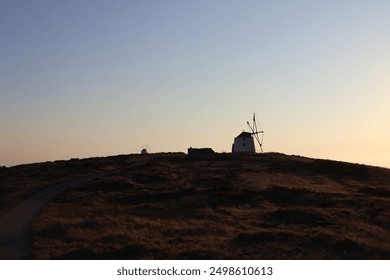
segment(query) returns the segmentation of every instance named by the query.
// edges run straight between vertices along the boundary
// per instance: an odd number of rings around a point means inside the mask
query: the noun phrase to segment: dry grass
[[[390,259],[390,218],[388,207],[390,200],[390,170],[346,163],[285,156],[280,154],[240,155],[221,154],[214,160],[190,160],[184,155],[172,155],[160,156],[144,167],[122,170],[82,188],[69,190],[52,201],[36,220],[33,227],[32,256],[37,259]]]
[[[124,156],[115,156],[103,158],[73,159],[66,161],[60,161],[40,163],[22,165],[6,168],[4,167],[0,168],[0,216],[8,210],[16,205],[22,200],[51,185],[76,178],[82,176],[113,170],[127,166],[140,159],[138,155]]]

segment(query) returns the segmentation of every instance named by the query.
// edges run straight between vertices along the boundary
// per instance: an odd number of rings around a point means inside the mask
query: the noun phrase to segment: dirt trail
[[[54,185],[46,189],[41,191],[24,201],[1,217],[0,218],[0,259],[6,259],[10,260],[19,259],[29,259],[30,255],[32,224],[35,217],[41,209],[57,195],[67,189],[80,186],[98,178],[106,176],[116,172],[117,171],[112,171],[83,177]],[[153,159],[148,159],[137,162],[124,169],[139,167],[145,165]]]

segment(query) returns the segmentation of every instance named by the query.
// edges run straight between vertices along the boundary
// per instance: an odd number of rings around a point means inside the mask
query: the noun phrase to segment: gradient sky
[[[212,147],[216,152],[230,151],[234,137],[247,127],[246,123],[255,112],[264,134],[264,150],[312,157],[348,161],[390,167],[390,0],[346,1],[269,1],[255,0],[251,1],[129,0],[0,0],[0,165],[8,166],[25,163],[121,154],[138,153],[146,143],[152,152],[186,151],[188,147]]]

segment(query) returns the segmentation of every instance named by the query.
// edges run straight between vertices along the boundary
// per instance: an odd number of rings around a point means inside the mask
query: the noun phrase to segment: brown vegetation
[[[218,154],[213,160],[191,160],[185,155],[174,154],[162,156],[148,155],[155,158],[145,166],[129,169],[122,169],[80,188],[68,190],[52,201],[41,213],[34,223],[33,230],[32,257],[38,259],[390,259],[390,214],[388,210],[390,199],[390,170],[368,166],[270,153],[251,155]],[[66,174],[73,173],[67,169]]]
[[[75,159],[41,163],[29,164],[21,165],[8,168],[4,167],[0,167],[0,216],[8,210],[24,199],[51,185],[64,181],[79,177],[117,169],[126,166],[139,159],[137,156],[114,156],[102,158]]]

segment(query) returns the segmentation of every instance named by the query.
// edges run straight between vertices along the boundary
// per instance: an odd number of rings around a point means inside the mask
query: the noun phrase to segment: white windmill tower
[[[251,131],[252,132],[246,132],[244,131],[236,137],[234,138],[234,142],[232,146],[232,152],[235,153],[255,153],[256,151],[254,139],[255,139],[258,144],[260,148],[260,152],[263,152],[262,145],[263,141],[264,131],[258,131],[257,125],[255,117],[255,114],[253,114],[253,122],[252,127],[248,121],[247,123],[248,125]],[[258,135],[261,134],[261,137]]]

